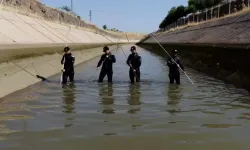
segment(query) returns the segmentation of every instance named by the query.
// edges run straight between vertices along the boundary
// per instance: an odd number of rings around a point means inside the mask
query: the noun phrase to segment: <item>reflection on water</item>
[[[181,76],[181,85],[169,85],[168,74],[168,68],[166,64],[166,59],[153,53],[138,48],[138,51],[142,57],[142,63],[141,74],[142,82],[131,85],[129,82],[128,66],[126,64],[126,59],[122,51],[114,52],[118,61],[114,65],[114,72],[113,83],[104,83],[100,84],[96,82],[99,73],[96,69],[97,58],[76,67],[75,72],[76,83],[61,87],[58,83],[60,79],[60,75],[56,75],[50,78],[51,82],[42,82],[7,97],[0,101],[0,150],[33,150],[56,149],[65,150],[74,149],[103,150],[118,150],[136,149],[151,150],[156,148],[165,149],[170,147],[175,150],[222,150],[248,150],[250,146],[249,140],[250,138],[250,117],[249,110],[250,94],[241,89],[237,89],[232,86],[227,85],[220,81],[196,72],[187,68],[188,73],[195,83],[191,85],[184,75]],[[128,49],[125,53],[129,53],[129,46],[124,46],[124,49]]]
[[[181,89],[179,85],[172,85],[172,84],[168,86],[168,99],[167,104],[170,105],[175,105],[179,104],[182,97],[181,96]]]
[[[73,84],[69,84],[71,85],[67,85],[62,87],[63,95],[62,100],[63,98],[63,105],[62,107],[64,108],[63,112],[69,114],[76,113],[75,110],[75,103],[76,95],[75,97],[76,86]]]
[[[100,84],[99,90],[99,94],[102,100],[101,101],[102,105],[103,103],[103,108],[102,113],[107,114],[114,114],[115,112],[115,111],[112,106],[113,105],[115,100],[114,99],[113,92],[114,92],[113,88],[113,84],[111,83],[106,84],[108,85]]]
[[[63,111],[61,111],[65,113],[69,116],[66,118],[66,122],[72,122],[74,119],[74,115],[76,112],[75,104],[76,100],[75,101],[76,97],[75,95],[76,89],[76,87],[73,83],[68,85],[63,85],[62,89],[63,95],[62,97],[63,101],[63,106],[62,104]],[[70,127],[74,125],[71,123],[67,123],[63,126],[68,127]]]
[[[130,104],[130,110],[129,108],[128,113],[133,114],[134,114],[138,113],[141,109],[140,105],[141,105],[140,97],[141,95],[140,86],[142,85],[138,84],[133,84],[129,86],[128,101],[129,106]]]

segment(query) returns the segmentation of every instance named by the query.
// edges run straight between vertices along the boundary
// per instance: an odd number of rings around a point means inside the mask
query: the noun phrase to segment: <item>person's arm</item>
[[[115,55],[111,55],[111,58],[110,58],[113,63],[116,63],[116,59]]]
[[[103,59],[103,55],[102,55],[98,63],[97,67],[99,68],[100,67],[102,63],[104,58]]]
[[[61,63],[63,66],[64,62],[65,56],[64,54],[61,60]]]

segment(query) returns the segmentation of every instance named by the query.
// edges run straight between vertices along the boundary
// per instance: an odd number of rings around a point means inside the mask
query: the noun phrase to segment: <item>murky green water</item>
[[[193,86],[182,74],[182,85],[169,85],[168,74],[168,69],[164,58],[142,49],[137,50],[143,58],[143,64],[141,69],[142,75],[142,83],[133,85],[129,83],[128,68],[125,63],[126,59],[122,51],[113,52],[117,58],[117,62],[114,66],[114,83],[110,84],[104,83],[99,85],[96,81],[100,72],[96,70],[96,65],[99,59],[99,57],[76,67],[76,83],[62,88],[59,84],[60,74],[50,78],[51,83],[47,82],[40,83],[6,97],[0,104],[0,149],[3,150],[51,150],[74,150],[79,149],[94,150],[150,150],[155,149],[164,150],[168,149],[175,150],[248,150],[250,146],[250,95],[245,91],[241,89],[237,89],[220,81],[189,69],[186,70],[195,83]],[[129,46],[124,46],[127,56],[129,53]]]

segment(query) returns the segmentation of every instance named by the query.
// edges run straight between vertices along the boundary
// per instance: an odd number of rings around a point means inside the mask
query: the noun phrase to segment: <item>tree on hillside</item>
[[[199,9],[199,11],[203,11],[204,9],[211,8],[213,6],[217,5],[223,1],[224,0],[188,0],[188,5],[187,7],[181,6],[183,5],[176,7],[172,7],[168,13],[168,14],[161,23],[160,22],[159,28],[164,28],[169,25],[177,21],[181,18],[187,16],[188,14],[197,12]]]
[[[175,18],[177,9],[176,7],[172,7],[169,12],[165,19],[165,20],[168,25],[170,22],[173,22],[177,20]]]
[[[196,10],[202,10],[206,8],[209,8],[213,6],[217,5],[222,2],[224,1],[222,0],[188,0],[188,6],[190,7],[192,5],[194,6]]]
[[[203,10],[205,7],[205,0],[196,0],[196,9],[199,10]]]
[[[166,27],[167,26],[166,23],[165,19],[160,23],[159,28],[161,29]]]
[[[106,30],[107,30],[107,25],[103,25],[103,29]]]
[[[220,3],[224,2],[222,1],[224,0],[214,0],[214,6],[219,4]]]
[[[66,5],[61,7],[59,8],[68,12],[71,12],[71,10],[69,6]]]
[[[163,28],[172,23],[178,21],[178,19],[187,15],[186,10],[186,8],[185,7],[181,5],[182,6],[178,6],[176,9],[176,7],[172,7],[169,12],[165,19],[162,22],[159,26],[161,28]]]
[[[180,5],[182,6],[178,6],[176,10],[176,17],[175,15],[177,21],[178,19],[179,18],[180,18],[187,15],[184,13],[186,13],[185,9],[186,10],[184,6]]]
[[[197,11],[194,5],[189,5],[191,6],[186,7],[186,14],[195,13]]]
[[[188,0],[188,6],[192,6],[190,5],[196,6],[196,0]]]
[[[214,4],[214,0],[204,0],[204,4],[205,8],[209,8],[213,6]]]

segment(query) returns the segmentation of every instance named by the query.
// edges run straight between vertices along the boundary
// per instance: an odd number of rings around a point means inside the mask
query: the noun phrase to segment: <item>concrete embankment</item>
[[[118,44],[131,43],[137,42],[139,40],[130,39],[122,33],[111,34],[110,32],[103,35],[104,31],[84,28],[70,24],[48,21],[40,17],[36,18],[5,10],[0,10],[0,22],[1,26],[0,31],[0,53],[1,51],[0,60],[0,98],[13,92],[24,88],[30,85],[42,81],[36,77],[36,74],[46,78],[60,72],[62,67],[60,63],[63,49],[67,44],[71,47],[76,58],[76,65],[102,54],[102,46],[107,45],[111,46],[111,48],[116,49]]]
[[[249,48],[249,44],[250,36],[249,37],[250,27],[249,23],[250,21],[250,13],[246,12],[241,14],[230,17],[224,18],[217,20],[199,24],[182,27],[179,29],[168,31],[163,33],[159,33],[155,35],[160,42],[166,44],[170,44],[187,45],[185,46],[194,45],[210,46],[217,47],[230,47]],[[154,39],[148,37],[142,40],[138,43],[155,43]]]
[[[1,26],[0,31],[0,44],[42,44],[46,43],[47,44],[52,43],[50,44],[61,43],[110,43],[110,41],[117,42],[117,41],[122,42],[127,42],[126,37],[122,38],[116,38],[109,36],[105,36],[101,34],[98,34],[98,30],[95,32],[91,32],[79,27],[70,25],[66,25],[35,18],[30,17],[11,12],[1,10],[0,13],[0,22]],[[134,40],[129,40],[132,42]]]
[[[60,63],[62,56],[62,51],[63,45],[59,46],[54,46],[53,49],[50,47],[44,47],[32,48],[33,52],[27,53],[30,51],[23,51],[31,56],[21,55],[14,55],[19,57],[6,60],[2,60],[2,63],[0,63],[0,98],[18,90],[20,90],[28,86],[41,81],[35,76],[38,75],[46,78],[60,72],[62,68],[62,66]],[[71,51],[76,58],[76,62],[75,65],[91,59],[102,54],[102,47],[101,49],[102,44],[91,44],[87,45],[71,45],[75,50]],[[117,45],[110,45],[110,50],[117,50]],[[15,54],[21,54],[21,52]],[[3,53],[5,52],[7,51],[3,51]],[[59,85],[59,79],[58,82]],[[15,49],[18,50],[20,49]],[[24,58],[21,57],[26,57]]]
[[[79,16],[73,12],[68,12],[58,8],[53,8],[46,5],[41,2],[43,1],[37,0],[1,0],[0,10],[5,10],[9,12],[14,12],[15,15],[16,13],[18,18],[20,14],[33,18],[37,18],[38,20],[32,19],[34,21],[28,22],[34,25],[34,22],[38,23],[42,23],[39,20],[45,20],[51,22],[67,25],[71,25],[78,28],[93,32],[97,32],[102,35],[109,36],[115,38],[124,38],[124,32],[115,32],[98,28],[95,24],[88,23]],[[128,38],[131,39],[139,40],[144,34],[135,33],[131,32],[126,32]],[[6,15],[7,19],[14,21],[22,22],[22,18],[17,20],[12,17],[11,15]],[[44,25],[43,22],[42,25]],[[55,28],[55,26],[52,27]],[[46,24],[45,27],[47,26]]]
[[[248,68],[250,67],[250,62],[249,39],[250,27],[249,23],[250,19],[250,13],[245,13],[243,14],[226,18],[219,20],[198,25],[188,27],[173,31],[158,34],[154,35],[157,40],[170,52],[174,49],[178,49],[180,57],[181,57],[185,64],[195,69],[217,77],[223,80],[234,84],[238,87],[241,87],[250,90],[250,72]],[[150,49],[154,52],[162,52],[162,50],[152,37],[148,36],[147,38],[143,39],[139,42],[137,44],[143,47]]]

